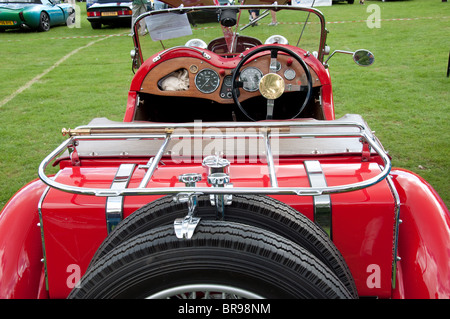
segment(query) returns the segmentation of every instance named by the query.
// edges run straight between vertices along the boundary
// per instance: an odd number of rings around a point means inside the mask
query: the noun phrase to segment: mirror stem
[[[325,66],[327,63],[335,53],[341,53],[353,55],[355,53],[351,51],[338,50],[333,51],[332,53],[324,63]]]

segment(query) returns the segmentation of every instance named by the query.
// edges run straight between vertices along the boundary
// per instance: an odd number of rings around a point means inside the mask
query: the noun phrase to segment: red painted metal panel
[[[401,202],[400,218],[402,222],[399,227],[399,249],[398,254],[401,259],[398,263],[399,267],[398,278],[398,284],[394,293],[395,297],[420,299],[418,298],[450,298],[450,218],[448,210],[443,202],[433,188],[419,176],[404,170],[396,169],[392,171],[393,180],[398,190]]]
[[[33,299],[38,297],[39,285],[41,278],[43,264],[41,260],[43,255],[41,240],[41,232],[38,223],[39,223],[38,204],[42,194],[46,186],[40,181],[34,181],[22,188],[5,206],[0,215],[0,299],[14,298],[23,299]]]

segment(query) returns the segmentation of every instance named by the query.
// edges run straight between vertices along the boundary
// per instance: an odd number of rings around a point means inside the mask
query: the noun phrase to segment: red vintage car
[[[140,16],[134,27],[133,67],[135,72],[130,88],[123,123],[96,118],[86,126],[62,130],[67,139],[43,160],[39,168],[39,179],[28,184],[9,201],[0,215],[0,298],[226,298],[450,298],[450,217],[446,206],[430,185],[420,177],[406,170],[392,167],[391,160],[380,142],[360,115],[350,114],[336,120],[328,61],[336,53],[350,54],[358,64],[365,66],[374,63],[374,56],[367,50],[329,52],[324,16],[316,9],[250,0],[244,5],[218,5],[210,0],[192,0],[187,8],[177,0],[168,0],[171,9],[148,12]],[[199,10],[217,13],[219,26],[208,24],[192,30],[187,14]],[[271,11],[283,16],[283,27],[293,24],[300,33],[279,34],[280,26],[269,27]],[[259,19],[249,22],[249,9],[260,11]],[[267,35],[265,39],[256,38],[254,34]]]

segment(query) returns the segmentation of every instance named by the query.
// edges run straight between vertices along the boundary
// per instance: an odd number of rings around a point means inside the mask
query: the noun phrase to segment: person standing
[[[269,26],[276,26],[278,24],[276,16],[276,12],[273,10],[270,11],[272,20],[270,24],[269,22]]]
[[[249,19],[252,26],[256,26],[258,25],[257,22],[252,22],[255,21],[259,16],[259,14],[260,10],[249,10],[249,15],[250,13]]]
[[[276,16],[276,11],[274,10],[270,10],[271,16],[271,23],[267,24],[270,26],[276,26],[278,24]],[[276,0],[273,4],[273,5],[277,5],[277,4]]]
[[[131,34],[133,34],[133,27],[136,20],[138,16],[148,11],[147,10],[148,0],[133,0],[132,3],[132,21],[131,25],[132,31],[131,29]],[[141,20],[139,25],[138,30],[140,33],[140,35],[145,35],[147,32],[144,20]]]

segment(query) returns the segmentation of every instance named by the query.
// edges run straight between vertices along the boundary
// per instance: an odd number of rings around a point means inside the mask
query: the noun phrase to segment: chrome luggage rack
[[[257,122],[231,122],[201,123],[201,129],[197,123],[168,124],[164,123],[131,123],[109,122],[105,124],[82,126],[72,130],[63,130],[63,135],[69,135],[68,139],[61,144],[42,161],[39,167],[38,174],[41,180],[50,187],[63,191],[76,194],[107,197],[149,195],[191,194],[228,195],[239,194],[316,196],[353,191],[371,186],[381,181],[387,177],[391,169],[391,162],[389,157],[360,116],[356,115],[347,115],[340,119],[331,121],[312,120]],[[265,153],[270,180],[270,187],[180,187],[147,187],[147,186],[165,153],[170,140],[181,139],[210,138],[260,138],[264,139]],[[382,160],[384,164],[378,175],[360,182],[335,186],[289,187],[279,187],[277,178],[274,158],[271,147],[271,141],[275,138],[284,139],[293,138],[300,143],[308,141],[315,143],[322,141],[322,138],[336,138],[343,139],[352,138],[362,144],[360,153],[363,161],[367,160],[371,155],[376,153]],[[61,153],[70,150],[73,165],[79,165],[77,150],[79,143],[86,140],[95,141],[118,140],[124,142],[133,141],[138,143],[145,140],[162,140],[162,144],[157,149],[155,156],[151,156],[146,166],[147,170],[138,188],[107,189],[79,187],[60,183],[46,175],[45,171],[48,165],[56,160]],[[224,134],[218,134],[215,130],[208,132],[212,128],[220,130],[229,128],[234,129],[256,128],[251,132],[244,132],[236,131]]]

